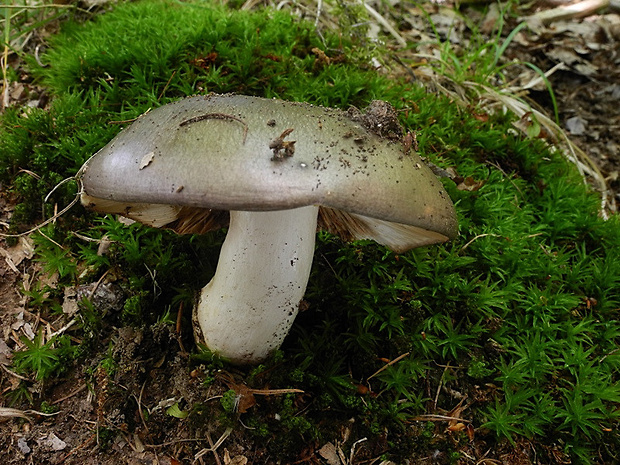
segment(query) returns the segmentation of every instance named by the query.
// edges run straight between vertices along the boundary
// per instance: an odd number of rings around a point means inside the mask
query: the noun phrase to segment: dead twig
[[[496,234],[490,233],[483,233],[485,234],[481,234],[477,235],[469,241],[460,249],[459,253],[463,252],[465,249],[469,247],[472,243],[478,239],[489,236],[492,237],[503,237],[501,236]]]
[[[12,371],[7,367],[3,364],[0,363],[0,367],[1,367],[10,375],[21,380],[26,381],[32,381],[28,378],[23,376],[16,373]]]
[[[61,412],[50,413],[46,413],[34,410],[21,410],[13,408],[0,407],[0,421],[12,418],[21,418],[32,422],[31,416],[34,415],[47,417],[54,416]]]
[[[390,361],[374,373],[367,378],[367,381],[371,379],[379,374],[386,369],[411,354],[409,353],[411,352],[407,352]]]
[[[80,198],[79,192],[72,202],[71,202],[63,209],[50,218],[46,220],[42,223],[31,229],[22,233],[16,234],[10,234],[0,233],[0,237],[13,237],[15,238],[25,236],[38,231],[45,226],[55,221],[55,220],[63,215],[72,208],[75,204],[79,202]]]
[[[221,446],[231,433],[233,429],[232,427],[228,427],[220,437],[217,442],[213,443],[208,431],[206,435],[211,448],[207,449],[203,449],[196,454],[194,458],[195,460],[199,459],[209,452],[213,452],[217,463],[221,465],[221,462],[219,461],[219,457],[216,452],[219,447]]]
[[[463,419],[463,418],[445,415],[433,414],[423,414],[412,418],[413,421],[457,421],[467,423],[471,423],[471,420]]]
[[[535,27],[540,24],[543,25],[547,25],[553,22],[567,19],[578,18],[589,16],[601,9],[608,7],[610,3],[610,0],[585,0],[580,2],[572,4],[538,12],[525,18],[527,22]]]
[[[60,398],[56,400],[51,403],[52,405],[56,405],[76,395],[81,392],[87,388],[87,387],[86,383],[67,395]]]
[[[78,446],[74,448],[62,457],[58,464],[60,464],[64,463],[67,459],[80,450],[86,447],[92,443],[94,442],[97,437],[96,433],[92,433],[88,438],[79,445]]]

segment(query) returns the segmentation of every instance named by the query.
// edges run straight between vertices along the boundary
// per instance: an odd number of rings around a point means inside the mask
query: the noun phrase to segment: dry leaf
[[[22,418],[30,421],[30,417],[24,411],[12,408],[0,407],[0,421],[4,421],[5,419],[14,418]]]
[[[0,255],[3,255],[8,266],[16,273],[20,273],[17,267],[21,264],[23,260],[32,258],[34,251],[34,247],[30,238],[23,236],[18,238],[18,242],[15,246],[5,249],[0,247]]]
[[[223,456],[224,465],[245,465],[248,463],[248,459],[244,456],[242,455],[238,455],[231,458],[228,449],[224,449],[224,458]]]
[[[12,355],[12,351],[6,343],[4,339],[0,338],[0,363],[7,364],[8,364]]]
[[[450,423],[454,423],[448,426],[448,430],[451,432],[458,432],[462,431],[466,429],[466,425],[464,423],[460,422],[455,422],[451,421]]]
[[[326,444],[318,450],[319,455],[327,461],[328,465],[343,465],[340,459],[336,446],[331,442]]]
[[[53,451],[59,451],[64,450],[67,446],[67,444],[53,433],[49,433],[51,434],[42,437],[36,440],[40,447],[41,446],[52,450]]]
[[[254,395],[279,395],[291,393],[303,393],[304,391],[297,389],[252,389],[242,383],[236,383],[231,375],[227,374],[222,376],[223,380],[230,389],[234,390],[237,395],[237,411],[240,413],[245,413],[250,408],[257,404]]]
[[[467,435],[470,441],[473,441],[475,437],[475,429],[474,427],[471,423],[467,425],[466,429]]]
[[[454,181],[457,182],[457,189],[464,191],[477,191],[485,184],[485,180],[476,181],[473,177],[469,176],[466,178],[461,178]]]
[[[78,311],[77,295],[77,291],[75,287],[68,287],[64,289],[64,294],[62,306],[63,313],[71,317]]]

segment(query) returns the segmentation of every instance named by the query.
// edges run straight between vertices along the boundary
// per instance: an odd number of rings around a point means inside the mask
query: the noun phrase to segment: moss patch
[[[515,135],[506,116],[481,121],[444,98],[426,93],[418,83],[391,81],[368,67],[362,50],[340,38],[328,37],[324,44],[309,25],[271,9],[249,14],[203,3],[145,2],[122,5],[86,24],[67,23],[43,57],[44,69],[32,62],[33,72],[54,97],[49,109],[12,109],[2,115],[0,134],[0,175],[19,203],[12,221],[15,230],[41,217],[41,199],[59,180],[75,174],[85,159],[112,138],[121,127],[147,109],[193,93],[235,92],[342,107],[366,105],[373,98],[389,99],[399,110],[402,124],[417,135],[420,153],[440,166],[455,169],[460,178],[444,182],[459,211],[460,237],[451,243],[398,255],[365,241],[349,244],[321,233],[306,299],[310,310],[301,313],[282,350],[263,366],[234,375],[235,386],[220,377],[221,363],[193,347],[198,356],[186,364],[232,404],[200,403],[187,393],[188,423],[197,437],[204,437],[203,414],[220,426],[233,426],[232,443],[290,463],[315,454],[329,440],[347,450],[362,437],[355,460],[384,456],[396,462],[432,455],[453,461],[455,452],[493,447],[497,458],[503,448],[527,438],[549,464],[560,453],[588,463],[598,456],[609,462],[618,450],[617,415],[620,326],[617,322],[620,303],[620,227],[616,218],[604,222],[597,214],[598,200],[583,183],[572,166],[541,141]],[[182,301],[186,309],[180,322],[185,348],[192,349],[189,312],[194,292],[210,280],[222,235],[180,238],[136,225],[128,227],[111,218],[99,219],[77,207],[37,240],[39,258],[51,267],[69,269],[45,298],[31,299],[31,305],[45,317],[59,312],[64,290],[97,281],[105,273],[123,290],[124,304],[106,313],[82,304],[75,331],[85,346],[75,354],[76,367],[84,364],[83,353],[102,361],[114,358],[114,325],[154,327],[174,321]],[[264,396],[244,414],[233,409],[242,385],[254,389],[295,388],[304,390],[304,395]],[[138,416],[136,403],[124,403],[123,415],[133,414],[131,423],[109,423],[113,431],[141,430],[148,420]],[[69,183],[54,193],[52,202],[67,203],[76,188]],[[72,233],[112,243],[105,255],[97,254],[98,243],[85,242]],[[156,369],[158,360],[150,360],[136,374],[148,386],[147,369]],[[461,416],[460,427],[424,414]],[[179,454],[192,457],[200,448],[189,441]],[[162,384],[158,388],[175,397],[184,387]],[[167,441],[160,423],[155,441]],[[51,374],[48,386],[62,382]],[[66,267],[67,253],[75,266]]]

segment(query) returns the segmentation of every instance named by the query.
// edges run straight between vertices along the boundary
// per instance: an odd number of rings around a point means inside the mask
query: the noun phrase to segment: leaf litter
[[[608,9],[601,12],[589,11],[579,18],[565,12],[552,11],[546,4],[535,3],[532,10],[523,14],[531,29],[520,31],[505,51],[506,59],[535,63],[541,70],[558,69],[548,77],[558,98],[560,126],[566,129],[574,141],[594,162],[602,174],[609,196],[606,208],[615,213],[620,190],[620,114],[617,110],[620,103],[620,56],[617,52],[620,38],[620,15]],[[93,446],[93,432],[96,425],[82,422],[82,429],[76,429],[75,415],[83,415],[92,409],[94,395],[78,388],[78,394],[63,401],[56,425],[65,430],[53,432],[49,423],[19,428],[13,431],[16,446],[28,463],[68,463],[73,458],[90,456],[88,452]],[[377,23],[371,30],[377,37],[383,28],[398,47],[414,42],[426,43],[419,49],[427,56],[440,56],[433,42],[434,34],[456,45],[466,44],[470,31],[450,3],[427,5],[428,12],[407,4],[398,5],[408,11],[397,28],[395,19],[372,2],[364,5]],[[24,316],[25,300],[16,290],[22,282],[26,287],[36,272],[32,260],[32,242],[27,236],[18,239],[17,245],[8,246],[5,239],[0,238],[0,323],[4,331],[0,334],[0,363],[4,366],[10,358],[16,330],[34,337],[32,316]],[[131,463],[177,464],[178,460],[135,446],[136,442],[127,436],[115,441],[111,446],[109,463],[118,463],[114,457],[121,457]],[[24,80],[4,88],[3,105],[46,106],[47,98],[43,91]],[[542,81],[531,86],[537,75],[527,68],[522,68],[512,79],[528,90],[530,99],[553,115],[553,110]],[[350,463],[340,444],[328,442],[316,450],[329,463]],[[273,394],[268,391],[251,390],[243,384],[230,381],[230,387],[247,401],[242,407],[249,410],[255,403],[254,394]],[[462,12],[491,32],[497,19],[492,6],[486,18],[464,7]],[[223,463],[228,465],[248,463],[239,446],[232,455],[228,448],[224,449]],[[3,408],[0,412],[1,417],[20,417],[27,420],[41,412]],[[11,200],[2,191],[0,223],[6,224],[11,214]],[[75,390],[81,379],[68,379],[63,387],[55,396],[61,398]],[[459,420],[462,409],[458,407],[448,415],[449,426],[461,428]],[[512,452],[501,456],[503,463],[530,463]],[[205,393],[195,386],[189,390],[184,387],[186,398],[202,397]],[[67,313],[74,313],[73,290],[65,295]],[[459,189],[477,189],[480,183],[466,178]],[[182,430],[172,432],[175,440],[182,441],[186,436]],[[431,30],[425,16],[429,12],[436,31]],[[428,79],[428,68],[415,71]],[[335,21],[323,11],[321,21]],[[19,69],[19,64],[13,55],[11,64]],[[176,362],[176,370],[183,372],[182,363]],[[152,162],[150,158],[144,160],[144,169]],[[163,430],[160,441],[164,442],[167,433]],[[162,386],[170,379],[158,379]],[[95,389],[95,397],[105,395]],[[216,453],[216,462],[221,463]]]

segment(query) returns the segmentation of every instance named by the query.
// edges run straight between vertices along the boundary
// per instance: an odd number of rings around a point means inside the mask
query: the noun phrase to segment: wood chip
[[[139,168],[141,170],[145,168],[151,164],[154,159],[155,155],[156,154],[152,151],[143,156],[140,163]]]

